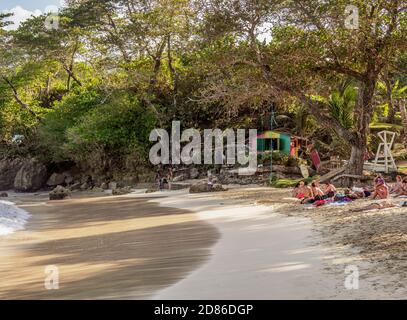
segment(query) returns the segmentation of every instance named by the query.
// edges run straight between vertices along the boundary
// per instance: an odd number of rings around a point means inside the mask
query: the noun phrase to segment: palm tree
[[[407,148],[407,113],[405,103],[405,98],[403,98],[398,101],[401,116],[403,128],[403,133],[402,140],[406,148]],[[403,88],[407,88],[407,85],[406,87]]]
[[[338,120],[343,127],[347,129],[351,129],[354,125],[353,114],[354,107],[357,100],[357,89],[349,82],[345,82],[340,90],[333,91],[329,98],[328,103],[330,110],[331,115],[334,119]]]
[[[403,103],[399,102],[403,99],[405,99],[406,95],[407,86],[401,87],[400,81],[398,80],[395,81],[394,85],[392,85],[388,77],[384,77],[384,81],[379,81],[377,85],[377,92],[379,96],[386,102],[381,105],[386,110],[387,108],[387,122],[394,123],[395,118],[397,109],[397,105],[400,110],[402,117],[405,109],[402,110]]]

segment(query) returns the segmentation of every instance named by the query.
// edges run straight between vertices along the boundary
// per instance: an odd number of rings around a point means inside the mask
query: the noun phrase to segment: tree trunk
[[[362,175],[363,173],[363,168],[365,160],[364,161],[365,157],[366,147],[363,142],[358,145],[356,145],[352,146],[351,154],[350,159],[348,165],[348,171],[347,169],[348,174],[357,175]],[[346,185],[349,187],[352,185],[352,181],[347,181]]]
[[[373,110],[372,104],[376,80],[372,75],[367,81],[360,84],[358,99],[354,114],[356,127],[356,135],[357,137],[352,144],[351,154],[348,165],[347,174],[354,175],[363,175],[363,168],[365,160],[365,155],[367,151],[367,140],[369,132],[369,126]],[[346,183],[349,186],[353,185],[351,179]]]

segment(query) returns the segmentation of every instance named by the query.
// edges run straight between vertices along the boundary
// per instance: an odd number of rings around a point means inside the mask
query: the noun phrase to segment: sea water
[[[0,236],[7,235],[12,233],[18,230],[24,229],[24,226],[29,218],[30,214],[24,210],[19,208],[12,202],[0,200]]]

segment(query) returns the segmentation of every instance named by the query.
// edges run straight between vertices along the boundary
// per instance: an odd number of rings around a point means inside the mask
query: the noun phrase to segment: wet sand
[[[151,297],[158,291],[182,279],[208,259],[211,247],[219,237],[218,231],[209,223],[198,220],[197,215],[191,211],[161,207],[142,198],[104,197],[96,196],[75,198],[62,201],[40,202],[45,196],[37,196],[17,198],[19,206],[32,214],[25,230],[0,238],[0,272],[2,279],[0,283],[0,299],[143,299]],[[57,266],[59,273],[59,290],[45,290],[44,281],[47,275],[44,269],[48,266]]]

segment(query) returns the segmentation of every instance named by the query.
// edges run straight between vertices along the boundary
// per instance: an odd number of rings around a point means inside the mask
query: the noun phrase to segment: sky
[[[59,7],[63,1],[59,0],[0,0],[0,12],[11,12],[15,14],[11,19],[14,23],[14,25],[10,26],[9,29],[14,29],[18,27],[19,23],[27,19],[32,15],[40,15],[41,13],[53,11],[55,10],[55,7]]]

